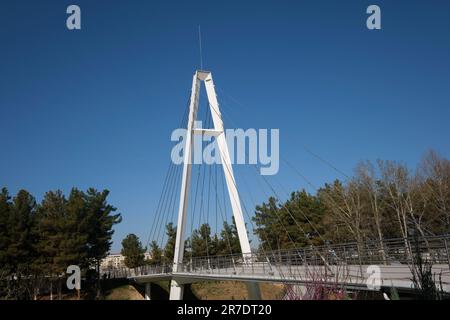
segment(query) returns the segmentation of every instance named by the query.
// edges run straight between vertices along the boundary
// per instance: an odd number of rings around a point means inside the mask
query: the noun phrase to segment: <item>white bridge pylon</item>
[[[182,179],[180,195],[180,200],[177,225],[177,231],[174,255],[173,272],[182,272],[179,269],[183,262],[185,234],[185,227],[187,219],[187,211],[190,187],[193,139],[193,135],[210,135],[215,136],[220,156],[232,208],[244,261],[251,254],[251,250],[241,206],[240,200],[235,181],[221,114],[216,94],[211,72],[205,71],[197,70],[193,77],[186,137],[185,142]],[[205,85],[208,102],[214,127],[213,129],[206,128],[202,129],[195,128],[194,124],[197,118],[199,103],[200,89],[202,81]],[[175,279],[171,280],[170,297],[171,300],[181,300],[183,296],[184,285]],[[250,299],[261,299],[258,283],[248,283],[247,286]]]

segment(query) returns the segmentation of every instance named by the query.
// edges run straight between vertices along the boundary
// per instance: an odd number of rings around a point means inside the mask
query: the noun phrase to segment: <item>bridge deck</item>
[[[233,268],[202,269],[178,272],[138,274],[130,275],[129,277],[140,283],[153,282],[175,279],[180,283],[190,283],[202,281],[225,280],[229,280],[255,282],[274,282],[294,284],[305,284],[320,283],[328,285],[339,286],[344,286],[348,288],[355,288],[367,290],[376,290],[376,287],[368,286],[368,282],[370,274],[367,272],[369,265],[329,266],[273,266],[272,270],[255,264]],[[383,265],[379,267],[380,275],[380,281],[379,285],[382,287],[392,287],[410,289],[414,288],[412,272],[409,267],[404,265]],[[440,275],[440,282],[442,282],[442,289],[447,292],[450,292],[450,275],[448,265],[433,265],[433,271],[436,275]]]
[[[450,256],[449,252],[450,236],[424,238],[418,243],[411,243],[409,239],[393,239],[384,241],[383,247],[379,247],[379,242],[365,243],[363,247],[356,244],[329,245],[318,247],[298,248],[268,252],[261,254],[253,253],[210,257],[194,257],[172,268],[172,265],[165,265],[145,266],[133,269],[123,268],[119,270],[112,270],[106,271],[114,277],[127,277],[142,283],[175,279],[180,283],[188,283],[212,280],[232,280],[256,282],[278,282],[290,284],[307,284],[320,283],[332,286],[342,286],[370,290],[380,286],[410,289],[414,287],[413,272],[417,274],[417,248],[425,268],[431,265],[435,283],[445,291],[450,293]],[[377,277],[373,272],[379,273],[379,283],[371,281]]]

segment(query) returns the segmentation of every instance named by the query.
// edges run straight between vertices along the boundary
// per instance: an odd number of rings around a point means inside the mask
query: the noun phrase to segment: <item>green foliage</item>
[[[308,194],[305,190],[293,193],[290,198],[283,202],[272,197],[257,207],[253,219],[256,225],[255,232],[259,237],[261,251],[282,249],[332,243],[356,242],[362,251],[364,241],[377,241],[383,249],[383,239],[394,238],[407,238],[411,236],[410,229],[415,228],[420,236],[446,234],[450,233],[450,161],[437,155],[433,150],[425,154],[415,172],[400,162],[378,160],[375,166],[369,161],[359,163],[353,176],[347,178],[345,182],[337,180],[318,189],[315,195]],[[382,249],[380,255],[384,259],[386,254]]]
[[[26,190],[20,190],[13,200],[12,208],[8,222],[9,236],[10,243],[6,251],[7,255],[9,258],[7,263],[16,274],[25,275],[33,271],[32,270],[33,262],[37,255],[36,248],[35,246],[38,234],[36,226],[36,209],[37,207],[35,199]]]
[[[157,265],[161,264],[162,260],[162,251],[160,247],[158,245],[156,241],[152,241],[150,245],[150,254],[151,258],[150,263],[152,265]]]
[[[168,238],[166,245],[164,249],[164,262],[169,264],[173,262],[176,239],[176,228],[174,227],[172,222],[170,222],[166,227],[166,234]]]
[[[11,198],[6,188],[3,188],[0,193],[0,280],[3,274],[9,273],[10,263],[11,258],[8,255],[7,250],[11,241],[9,234],[9,221],[11,214],[12,207]]]
[[[124,264],[130,268],[134,268],[145,265],[145,258],[144,254],[147,248],[143,248],[141,243],[138,237],[134,234],[128,234],[122,241],[122,248],[121,253],[125,258]]]
[[[395,287],[391,287],[390,291],[391,297],[390,295],[390,300],[400,300],[400,297],[398,291]]]
[[[221,232],[221,239],[219,239],[219,243],[218,248],[219,254],[238,254],[242,252],[241,249],[237,229],[234,217],[233,217],[231,226],[226,220],[223,225],[223,228]]]
[[[39,240],[38,244],[39,258],[37,262],[40,269],[45,270],[52,276],[58,276],[65,272],[67,266],[74,264],[79,265],[87,265],[83,262],[86,257],[86,245],[87,235],[82,228],[84,225],[84,212],[85,207],[82,193],[75,189],[73,189],[68,201],[59,189],[55,192],[51,191],[46,193],[42,202],[38,209],[38,218]]]
[[[255,215],[253,219],[256,225],[256,233],[261,240],[261,245],[264,250],[271,250],[322,244],[321,234],[324,233],[322,222],[324,210],[324,205],[319,197],[309,194],[304,190],[297,192],[293,192],[288,200],[281,204],[273,197],[269,198],[268,202],[256,207]]]
[[[107,256],[107,254],[110,250],[112,243],[111,239],[114,232],[112,228],[116,224],[121,222],[121,214],[113,214],[116,210],[116,208],[108,204],[106,200],[109,193],[108,189],[101,192],[89,187],[85,196],[87,227],[87,245],[87,256],[91,265],[96,266],[98,271],[101,260]]]
[[[214,251],[212,242],[211,241],[211,230],[208,224],[202,224],[198,230],[193,231],[191,236],[192,254],[194,257],[207,256]]]
[[[61,191],[50,191],[46,193],[41,203],[37,204],[34,198],[26,190],[20,190],[12,200],[7,191],[4,187],[0,193],[0,298],[33,299],[45,278],[51,286],[53,280],[57,278],[60,289],[66,268],[70,265],[78,265],[86,272],[90,266],[98,265],[101,259],[107,255],[111,245],[112,229],[113,225],[120,222],[120,214],[112,214],[116,209],[107,203],[108,191],[99,192],[90,188],[86,193],[73,188],[67,200]]]
[[[420,249],[418,237],[415,232],[414,237],[414,253],[412,269],[414,287],[418,295],[419,299],[424,300],[442,300],[443,291],[439,289],[437,284],[435,275],[432,270],[433,265],[431,261],[423,258]]]
[[[89,263],[87,254],[88,250],[87,250],[91,244],[88,242],[90,229],[88,227],[89,220],[88,219],[86,205],[86,198],[84,192],[77,189],[73,188],[70,193],[69,197],[66,204],[65,220],[64,227],[66,236],[64,241],[67,245],[63,246],[67,260],[65,263],[77,264],[81,267],[85,269],[89,267]]]
[[[241,253],[240,243],[235,222],[233,217],[232,225],[224,221],[223,228],[220,232],[220,238],[218,234],[212,235],[209,224],[203,224],[197,229],[193,230],[191,237],[186,240],[186,247],[190,248],[189,256],[196,257],[236,254]]]

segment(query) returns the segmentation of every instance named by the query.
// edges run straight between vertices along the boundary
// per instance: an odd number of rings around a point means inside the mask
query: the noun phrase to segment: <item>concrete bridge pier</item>
[[[183,299],[184,289],[184,284],[178,282],[177,280],[173,279],[171,281],[170,290],[170,294],[169,299],[172,300],[181,300]]]
[[[184,291],[184,287],[185,285],[190,283],[189,281],[183,280],[172,279],[171,282],[169,299],[172,300],[183,300]],[[248,299],[251,300],[262,300],[260,290],[259,283],[257,282],[246,282],[246,284],[248,295]]]
[[[248,295],[248,299],[251,300],[262,300],[259,284],[256,282],[249,282],[245,285],[247,286]]]
[[[145,300],[151,300],[151,283],[149,282],[145,284]]]

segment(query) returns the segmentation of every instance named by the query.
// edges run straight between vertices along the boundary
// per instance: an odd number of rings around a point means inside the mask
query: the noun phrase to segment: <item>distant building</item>
[[[115,254],[111,254],[102,260],[100,265],[102,269],[109,269],[120,268],[125,266],[124,263],[125,257],[119,253]]]
[[[144,259],[147,260],[151,260],[152,257],[150,252],[145,252],[144,255]]]
[[[124,262],[125,258],[122,254],[118,253],[112,253],[114,254],[109,254],[107,257],[102,260],[100,265],[101,269],[119,269],[123,267],[126,267]],[[149,260],[151,259],[151,255],[148,251],[144,253],[144,258],[145,260]]]

